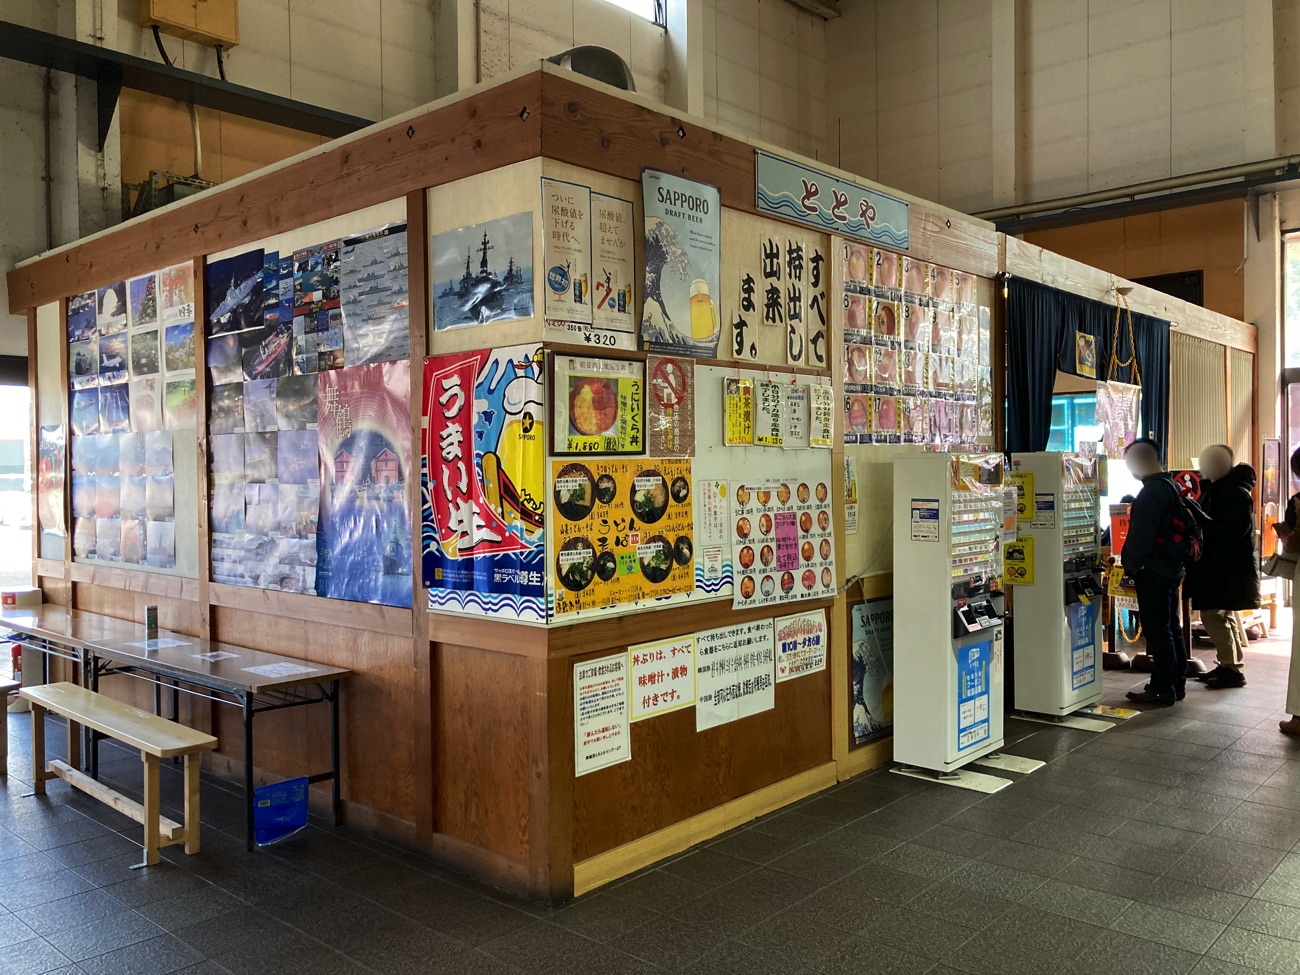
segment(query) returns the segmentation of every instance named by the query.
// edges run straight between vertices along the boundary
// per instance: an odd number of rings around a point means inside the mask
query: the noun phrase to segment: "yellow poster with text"
[[[1004,572],[1007,583],[1014,585],[1033,585],[1035,580],[1034,538],[1030,536],[1019,536],[1013,541],[1004,547]]]
[[[1016,489],[1017,495],[1016,515],[1018,524],[1030,522],[1034,519],[1035,476],[1032,472],[1015,471],[1008,473],[1007,478],[1010,485]]]

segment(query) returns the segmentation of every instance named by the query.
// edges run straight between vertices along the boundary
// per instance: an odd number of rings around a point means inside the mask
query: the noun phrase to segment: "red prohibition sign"
[[[675,407],[681,404],[685,395],[686,379],[684,369],[678,361],[671,359],[664,359],[656,364],[652,377],[652,391],[661,406],[667,408]]]
[[[1180,495],[1193,501],[1199,501],[1202,494],[1202,484],[1200,476],[1196,471],[1184,470],[1174,473],[1174,480]]]

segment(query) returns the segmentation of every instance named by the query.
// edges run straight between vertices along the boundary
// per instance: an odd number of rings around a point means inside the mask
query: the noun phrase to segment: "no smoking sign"
[[[694,411],[694,364],[677,358],[650,356],[647,363],[651,395],[647,399],[646,426],[650,456],[692,456],[695,448]]]

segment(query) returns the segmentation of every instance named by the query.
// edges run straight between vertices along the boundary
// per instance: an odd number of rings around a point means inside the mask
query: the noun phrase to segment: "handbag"
[[[1278,551],[1264,561],[1261,571],[1266,576],[1290,580],[1294,578],[1298,560],[1297,555],[1293,553],[1287,553]]]

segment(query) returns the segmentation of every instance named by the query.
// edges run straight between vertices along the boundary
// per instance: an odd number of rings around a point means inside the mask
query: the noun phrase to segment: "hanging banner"
[[[719,300],[721,292],[720,242],[721,232],[721,205],[719,188],[656,170],[642,170],[645,269],[641,334],[644,350],[717,359],[720,330]]]
[[[1137,429],[1140,412],[1140,386],[1115,382],[1099,381],[1097,385],[1096,420],[1103,429],[1103,441],[1106,454],[1113,458],[1121,457],[1126,447],[1137,438]]]
[[[551,520],[556,555],[553,567],[554,616],[690,592],[694,590],[694,553],[691,469],[690,460],[621,460],[595,458],[581,462],[552,461],[555,515]]]
[[[628,657],[621,653],[603,658],[575,663],[573,672],[574,694],[575,777],[631,760],[631,748],[628,706],[629,700]]]
[[[775,705],[774,655],[774,629],[772,619],[765,619],[696,633],[696,732],[702,731],[773,709]]]
[[[664,714],[695,704],[695,635],[688,634],[682,637],[630,646],[628,655],[631,669],[631,722]]]
[[[893,728],[893,650],[894,644],[893,599],[888,597],[857,604],[851,608],[851,722],[854,747],[887,736]]]
[[[649,390],[647,401],[646,430],[649,455],[654,457],[693,456],[695,452],[695,387],[694,364],[689,358],[671,358],[651,355],[647,358],[646,367]]]
[[[819,610],[775,619],[776,681],[781,682],[826,669],[828,646],[825,611]]]
[[[545,319],[591,325],[592,321],[591,284],[591,192],[588,186],[543,177],[541,181],[544,267],[545,265],[544,313]]]
[[[824,232],[831,232],[902,250],[909,248],[908,204],[898,199],[801,164],[761,151],[756,151],[756,207],[759,212],[802,223]]]
[[[426,358],[424,371],[423,576],[431,607],[498,617],[540,622],[545,620],[545,493],[543,356],[536,344]]]

